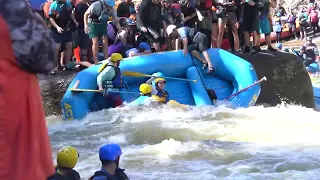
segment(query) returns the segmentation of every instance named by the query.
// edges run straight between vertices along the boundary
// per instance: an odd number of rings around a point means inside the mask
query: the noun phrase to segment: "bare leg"
[[[203,63],[205,64],[208,62],[203,58],[202,58],[199,52],[194,50],[190,52],[192,53],[191,54]]]
[[[108,59],[108,37],[107,36],[103,36],[103,48],[104,58],[107,59]]]
[[[239,39],[238,32],[237,28],[234,26],[232,32],[233,32],[234,40],[234,49],[237,53],[239,51],[240,45]]]
[[[66,43],[66,63],[67,65],[70,61],[72,56],[72,42],[68,42],[70,43]]]
[[[64,67],[64,62],[66,53],[66,49],[64,52],[63,50],[60,54],[60,66],[63,67]],[[58,52],[59,54],[60,50],[60,48]]]
[[[92,37],[92,44],[93,58],[94,62],[96,63],[100,62],[98,60],[98,52],[99,48],[98,37],[94,37],[93,39]]]
[[[88,68],[94,65],[95,64],[91,64],[90,62],[74,62],[75,64],[83,66],[88,67]]]
[[[156,52],[160,52],[161,51],[160,44],[158,41],[157,43],[153,43],[154,49],[155,47]]]
[[[221,48],[222,41],[225,29],[225,25],[227,25],[220,20],[219,23],[218,27],[219,27],[218,31],[219,30],[217,42],[217,47],[220,48]]]
[[[211,39],[212,39],[211,43],[211,47],[213,48],[217,47],[218,32],[218,23],[213,23],[212,26]]]

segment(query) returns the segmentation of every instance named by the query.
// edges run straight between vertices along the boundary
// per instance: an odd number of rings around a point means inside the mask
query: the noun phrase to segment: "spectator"
[[[72,6],[69,0],[57,0],[52,2],[49,9],[49,13],[51,28],[51,35],[56,43],[57,43],[57,54],[61,53],[60,52],[61,45],[65,43],[66,51],[66,62],[65,64],[63,60],[63,56],[60,61],[60,66],[64,68],[66,63],[66,65],[67,69],[69,65],[69,61],[71,60],[72,52],[72,33],[74,26],[78,27],[78,23],[75,19],[74,15],[71,13],[72,9]]]
[[[295,39],[297,39],[296,32],[296,16],[294,12],[292,10],[289,16],[288,15],[287,21],[289,29],[290,35],[288,41],[292,36]]]
[[[96,64],[99,62],[98,59],[99,42],[99,38],[103,38],[103,48],[104,58],[107,59],[108,57],[108,45],[107,28],[107,24],[106,24],[109,19],[109,15],[112,14],[113,21],[117,23],[117,17],[115,9],[113,8],[115,5],[115,1],[113,0],[105,0],[101,1],[97,1],[91,4],[87,10],[84,15],[84,31],[89,34],[89,36],[92,41],[92,45],[93,59]]]
[[[301,8],[299,16],[300,33],[300,40],[306,39],[307,37],[307,35],[306,30],[307,32],[307,28],[309,25],[308,20],[308,16],[304,8]]]
[[[225,30],[227,23],[232,30],[234,39],[234,49],[237,53],[239,50],[239,38],[238,34],[239,22],[237,21],[236,12],[237,7],[236,6],[233,1],[229,1],[227,0],[220,4],[219,13],[219,27],[218,42],[217,44],[218,48],[221,48],[222,41]]]
[[[277,14],[280,13],[280,16],[286,16],[287,14],[284,8],[285,7],[283,7],[279,4],[277,4],[275,9],[275,13],[273,14]]]
[[[311,11],[310,12],[309,16],[309,20],[311,24],[311,26],[313,30],[313,35],[316,36],[316,34],[319,30],[319,24],[318,26],[319,21],[319,17],[317,16],[319,16],[318,11],[316,8],[316,6],[313,6]]]
[[[233,0],[235,7],[236,5],[236,10],[235,12],[238,24],[239,24],[239,26],[237,30],[238,31],[239,43],[239,50],[244,44],[243,32],[242,17],[242,10],[243,8],[241,4],[241,0]],[[232,52],[235,52],[235,48],[233,32],[233,27],[228,24],[227,25],[228,33],[228,37]]]
[[[87,59],[87,54],[91,44],[88,34],[84,32],[84,15],[91,3],[91,1],[89,0],[81,0],[75,7],[74,13],[76,21],[79,23],[78,30],[78,41],[80,49],[80,60],[82,61],[86,61]]]
[[[0,103],[1,108],[0,141],[1,150],[0,157],[0,180],[39,179],[46,179],[54,173],[51,148],[47,130],[39,84],[36,73],[47,73],[56,67],[56,59],[55,44],[50,36],[50,32],[30,8],[24,0],[16,0],[14,1],[2,1],[0,12],[0,28],[1,40],[0,44],[2,52],[0,56],[1,69],[0,74]]]
[[[281,35],[282,29],[283,28],[282,25],[281,18],[281,14],[279,13],[277,13],[276,16],[273,21],[273,26],[274,24],[273,28],[276,33],[276,42],[279,43],[280,43],[281,39]]]
[[[182,1],[181,4],[182,13],[184,14],[184,26],[192,28],[196,28],[197,17],[195,9],[195,5],[193,5],[192,0],[184,0],[186,1]]]
[[[260,32],[259,32],[257,37],[259,41],[257,41],[257,51],[259,52],[261,51],[260,46],[260,35],[261,33],[265,35],[265,39],[268,47],[267,49],[270,51],[278,51],[272,47],[271,39],[270,34],[271,32],[268,17],[270,6],[273,8],[276,6],[276,1],[274,0],[265,0],[261,2],[263,3],[263,7],[260,8],[260,13],[259,18],[260,16],[259,24],[260,28]]]
[[[258,38],[257,33],[259,30],[259,1],[257,0],[242,0],[243,4],[243,23],[244,39],[245,49],[244,47],[243,53],[247,53],[250,52],[250,48],[249,45],[250,41],[250,37],[249,33],[252,32],[253,34],[254,41],[253,44],[253,49],[252,53],[256,54],[259,51],[257,50],[261,47],[257,47],[258,43],[256,42],[261,40],[259,39]]]
[[[218,5],[214,5],[213,7],[212,5],[212,24],[211,39],[211,47],[213,48],[217,47],[218,31],[218,19],[217,10],[216,6]]]
[[[197,2],[197,6],[196,13],[198,17],[197,25],[197,29],[201,32],[207,36],[208,42],[208,47],[211,47],[211,40],[212,22],[212,11],[213,1],[211,0],[198,0]]]
[[[161,36],[160,30],[162,27],[162,23],[163,17],[161,14],[161,5],[160,0],[143,0],[140,5],[136,18],[137,18],[137,28],[138,28],[142,31],[143,35],[147,37],[149,42],[153,43],[154,48],[157,52],[161,51],[160,46],[160,34]]]
[[[169,16],[169,20],[170,24],[173,24],[177,26],[178,28],[183,26],[184,24],[184,16],[181,9],[180,5],[176,3],[175,3],[171,5],[171,12]]]

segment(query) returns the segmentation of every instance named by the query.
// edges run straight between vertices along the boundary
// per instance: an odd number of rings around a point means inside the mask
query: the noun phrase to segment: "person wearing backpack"
[[[118,17],[117,16],[116,11],[114,7],[115,5],[115,1],[113,0],[100,0],[91,4],[87,10],[84,15],[84,31],[89,34],[89,36],[92,41],[92,45],[93,59],[96,64],[98,64],[99,37],[103,39],[103,48],[104,58],[107,59],[108,57],[108,43],[107,26],[107,22],[109,19],[110,15],[112,15],[113,22],[117,22]]]
[[[310,12],[309,16],[311,25],[311,28],[312,26],[314,37],[319,30],[319,26],[318,24],[319,22],[318,11],[317,11],[315,6],[313,6],[311,11]]]
[[[119,164],[120,156],[122,155],[122,151],[119,145],[117,144],[105,144],[100,147],[99,152],[99,158],[101,162],[102,165],[101,170],[95,172],[93,176],[88,179],[91,180],[129,180],[128,176],[125,174],[124,169],[119,168]]]

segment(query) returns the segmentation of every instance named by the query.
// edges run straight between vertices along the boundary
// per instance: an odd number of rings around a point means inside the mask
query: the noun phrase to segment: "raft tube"
[[[209,49],[208,53],[216,70],[215,74],[205,75],[202,69],[202,63],[190,54],[184,56],[182,50],[156,53],[128,58],[121,62],[120,67],[121,71],[133,71],[147,74],[162,73],[164,76],[197,80],[197,83],[184,81],[173,80],[167,79],[166,89],[169,93],[170,100],[174,100],[182,104],[199,106],[208,105],[213,105],[206,91],[205,87],[215,90],[218,100],[224,100],[231,95],[252,84],[258,80],[256,72],[252,65],[245,60],[222,49]],[[71,92],[70,89],[74,86],[77,81],[81,81],[76,88],[87,89],[97,89],[96,79],[98,74],[98,71],[102,65],[96,65],[79,72],[70,84],[62,100],[61,105],[64,119],[68,120],[81,119],[86,116],[88,112],[94,111],[92,107],[96,100],[93,100],[97,93],[87,92]],[[239,94],[233,98],[226,100],[233,105],[237,107],[248,107],[254,105],[260,93],[260,85],[258,84]],[[121,91],[126,91],[139,92],[139,88],[140,84],[146,82],[149,78],[139,77],[129,77],[125,76],[123,79],[127,84],[129,88],[122,88]],[[139,96],[134,94],[127,94],[121,93],[122,101],[131,102]],[[112,107],[112,103],[108,106]]]

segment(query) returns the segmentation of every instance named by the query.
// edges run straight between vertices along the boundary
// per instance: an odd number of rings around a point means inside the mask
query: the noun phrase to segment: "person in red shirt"
[[[0,180],[19,180],[23,179],[44,180],[54,174],[54,168],[52,160],[52,153],[45,120],[39,84],[35,73],[46,73],[51,71],[56,65],[56,60],[55,45],[50,36],[50,32],[42,23],[24,0],[10,0],[2,2],[0,10],[0,47],[1,51],[0,56],[0,144],[1,148],[0,159]]]

